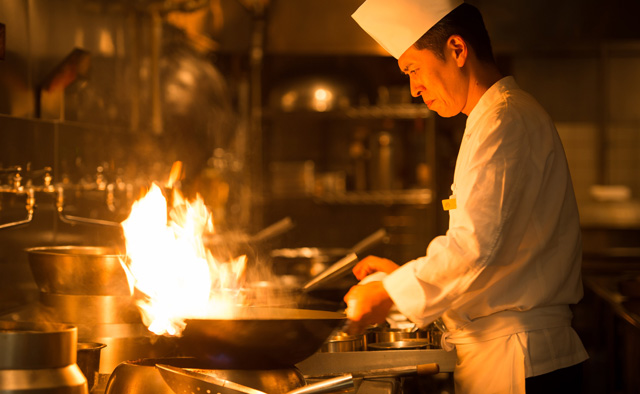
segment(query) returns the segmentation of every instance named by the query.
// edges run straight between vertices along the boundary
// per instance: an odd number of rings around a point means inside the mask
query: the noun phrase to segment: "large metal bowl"
[[[203,364],[194,358],[158,358],[156,359],[142,359],[123,362],[117,365],[110,375],[105,388],[105,394],[127,394],[131,393],[144,394],[174,394],[170,387],[165,383],[157,369],[155,364],[163,364],[175,366],[183,368],[198,368]]]
[[[205,360],[210,364],[222,369],[268,369],[292,366],[310,356],[318,350],[336,327],[345,321],[346,317],[343,313],[311,310],[279,308],[243,308],[240,314],[231,319],[186,319],[186,326],[181,339],[182,349],[189,355]]]
[[[80,295],[131,295],[125,273],[120,262],[120,256],[115,249],[104,247],[76,246],[54,246],[52,247],[37,247],[27,249],[29,263],[34,278],[41,292],[57,294]]]

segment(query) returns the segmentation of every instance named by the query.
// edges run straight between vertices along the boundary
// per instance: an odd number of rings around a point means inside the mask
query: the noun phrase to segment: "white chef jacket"
[[[581,273],[581,236],[577,206],[563,147],[551,118],[531,96],[519,88],[512,77],[505,77],[488,89],[469,115],[456,163],[451,199],[455,199],[456,208],[451,211],[448,233],[431,240],[425,256],[407,263],[383,279],[383,285],[400,312],[416,323],[426,326],[441,315],[449,331],[444,337],[444,348],[456,346],[458,359],[454,374],[456,393],[524,393],[524,379],[576,364],[585,360],[588,356],[579,338],[570,325],[572,315],[568,305],[577,303],[583,296]]]

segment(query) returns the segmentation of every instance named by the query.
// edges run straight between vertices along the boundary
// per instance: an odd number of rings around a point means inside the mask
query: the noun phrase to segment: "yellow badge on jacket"
[[[455,196],[450,196],[450,198],[448,199],[442,200],[442,203],[444,211],[447,211],[452,210],[457,208],[456,200]]]

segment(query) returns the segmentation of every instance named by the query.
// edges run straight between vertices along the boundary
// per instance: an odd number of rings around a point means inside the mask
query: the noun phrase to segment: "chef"
[[[456,394],[523,393],[580,393],[581,364],[588,356],[577,334],[571,327],[572,314],[568,305],[577,303],[583,295],[581,272],[581,237],[578,212],[566,158],[553,121],[534,98],[519,88],[513,77],[501,75],[494,61],[490,41],[480,13],[476,8],[459,0],[366,0],[352,16],[360,26],[398,60],[400,70],[408,76],[412,95],[423,99],[426,105],[442,117],[467,114],[466,125],[457,159],[450,197],[441,203],[450,216],[448,232],[431,241],[424,256],[399,266],[390,260],[372,256],[363,259],[352,271],[360,280],[375,272],[387,273],[383,279],[353,286],[345,297],[351,332],[363,331],[368,325],[383,322],[393,304],[414,323],[424,326],[441,316],[449,331],[443,335],[443,348],[458,351],[454,378]]]

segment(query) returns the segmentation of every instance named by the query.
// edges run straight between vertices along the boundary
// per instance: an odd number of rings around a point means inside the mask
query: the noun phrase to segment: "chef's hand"
[[[383,272],[388,274],[392,272],[399,267],[397,264],[392,261],[387,259],[374,256],[368,256],[360,261],[353,269],[352,271],[358,280],[362,280],[367,276],[373,273],[378,272]]]
[[[362,333],[370,325],[384,322],[393,303],[390,297],[384,288],[382,282],[376,281],[365,284],[353,286],[343,299],[347,305],[346,313],[349,320],[346,330],[348,334],[353,335]]]

